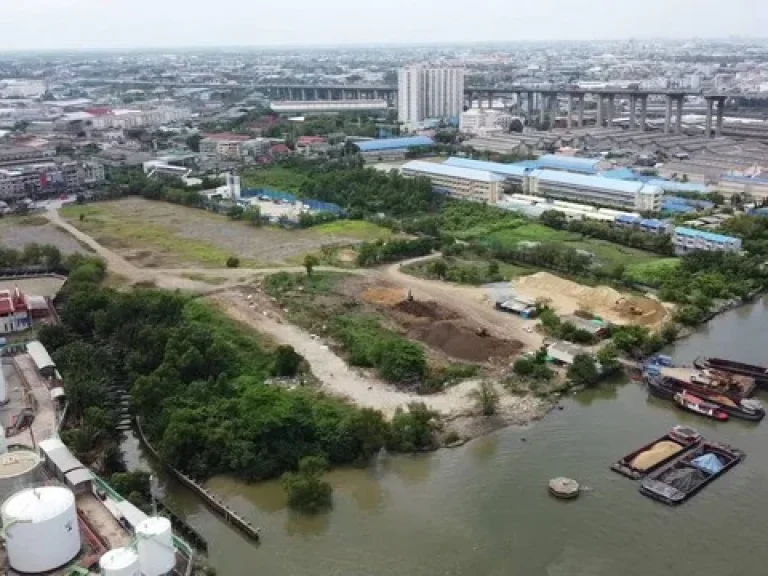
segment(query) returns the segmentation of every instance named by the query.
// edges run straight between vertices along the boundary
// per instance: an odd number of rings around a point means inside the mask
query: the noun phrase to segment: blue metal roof
[[[660,194],[661,190],[655,187],[646,185],[640,182],[609,179],[594,175],[577,174],[569,172],[565,172],[549,170],[536,170],[531,172],[530,176],[546,182],[569,184],[580,187],[611,191],[628,195],[637,193],[646,194]]]
[[[445,165],[473,169],[486,171],[501,175],[521,177],[525,176],[532,168],[523,167],[518,164],[507,164],[487,161],[483,161],[457,157],[450,157],[442,164]]]
[[[678,235],[693,238],[699,238],[718,243],[742,242],[739,238],[713,233],[701,230],[682,227],[676,227],[674,232]]]
[[[404,149],[423,146],[430,146],[434,145],[434,141],[430,138],[425,136],[415,136],[411,137],[407,137],[383,139],[378,139],[356,143],[361,152],[368,152],[389,150]]]
[[[630,224],[634,224],[640,222],[640,218],[636,216],[628,215],[630,214],[623,214],[616,217],[615,221],[617,222]]]
[[[671,202],[662,201],[662,205],[661,207],[662,211],[684,214],[685,213],[695,212],[696,208],[687,204],[682,204]]]
[[[488,171],[465,168],[436,163],[417,160],[413,160],[402,166],[402,170],[410,170],[418,172],[427,177],[431,175],[443,176],[485,182],[504,182],[503,177]]]
[[[572,172],[589,173],[596,173],[598,170],[598,166],[601,161],[600,159],[579,158],[575,157],[548,154],[540,156],[537,160],[537,163],[540,168],[546,169],[563,170]]]
[[[608,170],[601,173],[602,177],[614,179],[619,180],[638,180],[640,179],[636,173],[629,168],[618,168],[616,169]]]
[[[644,219],[639,222],[641,227],[653,228],[656,229],[665,227],[666,225],[664,222],[656,219]]]
[[[666,196],[665,194],[664,201],[665,204],[672,204],[679,205],[690,206],[703,209],[709,209],[714,207],[715,205],[713,202],[705,200],[691,199],[673,196]]]
[[[660,178],[655,178],[647,181],[648,184],[658,187],[668,192],[688,192],[707,193],[707,187],[703,184],[676,182]]]

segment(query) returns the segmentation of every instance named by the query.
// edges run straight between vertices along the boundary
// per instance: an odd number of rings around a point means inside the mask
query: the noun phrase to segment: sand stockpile
[[[376,287],[365,290],[362,294],[362,298],[366,301],[370,303],[389,306],[394,306],[407,298],[403,290],[384,288],[374,288]]]
[[[608,286],[591,287],[567,280],[546,272],[539,272],[535,274],[519,278],[515,283],[515,287],[521,294],[534,298],[547,298],[559,314],[571,314],[578,310],[588,310],[600,317],[611,322],[624,323],[628,322],[646,325],[660,324],[666,317],[667,311],[661,303],[653,299],[623,294],[615,289]]]
[[[632,467],[638,470],[647,470],[667,458],[676,454],[682,450],[682,446],[674,442],[668,441],[662,441],[657,443],[649,449],[636,456],[630,463]]]

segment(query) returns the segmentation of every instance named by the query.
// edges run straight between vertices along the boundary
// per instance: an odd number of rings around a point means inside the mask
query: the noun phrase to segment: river
[[[419,576],[536,576],[681,576],[761,574],[768,559],[768,549],[761,541],[768,511],[768,421],[757,425],[736,420],[720,424],[678,411],[671,404],[649,397],[639,384],[627,381],[583,393],[562,403],[565,408],[526,428],[509,428],[473,441],[460,448],[416,456],[383,456],[367,469],[334,470],[328,477],[334,488],[334,508],[327,514],[308,519],[288,512],[279,482],[249,485],[230,478],[213,478],[207,485],[262,530],[262,543],[256,547],[215,517],[188,491],[165,478],[167,501],[208,539],[210,562],[222,576],[261,574],[272,576],[334,575]],[[677,422],[696,426],[706,437],[730,443],[748,453],[745,461],[679,508],[666,507],[638,494],[638,484],[608,470],[611,463],[624,454],[657,437]],[[702,353],[767,364],[768,300],[725,313],[668,351],[678,362],[689,362]],[[563,503],[548,496],[546,481],[560,474],[576,478],[589,489],[577,500]]]

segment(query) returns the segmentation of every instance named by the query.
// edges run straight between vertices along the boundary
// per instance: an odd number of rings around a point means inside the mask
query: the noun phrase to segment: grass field
[[[301,187],[306,180],[307,176],[294,170],[289,169],[278,166],[273,166],[265,168],[249,170],[242,174],[241,179],[243,189],[252,188],[268,188],[284,192],[298,193]]]
[[[392,236],[392,231],[388,229],[371,222],[360,220],[339,220],[314,227],[313,231],[323,235],[340,236],[357,239],[365,241],[372,241],[380,239],[386,239]]]
[[[310,229],[292,230],[269,226],[255,227],[245,222],[232,221],[226,216],[169,203],[150,201],[132,196],[116,201],[66,207],[60,211],[63,217],[107,247],[111,248],[138,266],[158,268],[175,268],[200,265],[211,268],[223,268],[228,257],[233,255],[238,257],[242,266],[269,266],[300,262],[305,254],[319,251],[323,246],[347,244],[390,236],[390,231],[368,222],[348,221],[335,222]]]
[[[556,230],[537,223],[526,223],[520,226],[500,229],[491,233],[487,238],[500,242],[504,245],[511,246],[523,241],[547,243],[551,242],[562,243],[575,249],[583,250],[593,253],[598,259],[607,264],[624,264],[628,266],[661,260],[661,256],[653,253],[623,246],[603,240],[588,238],[582,239],[580,235],[560,230]]]
[[[3,247],[21,250],[27,244],[33,243],[42,244],[51,244],[59,248],[62,253],[66,255],[76,252],[88,252],[78,242],[67,233],[55,227],[43,216],[39,214],[33,214],[26,216],[7,216],[0,218],[0,243]]]
[[[654,261],[636,262],[628,266],[625,272],[625,277],[631,281],[652,286],[656,284],[659,278],[673,271],[679,266],[680,260],[672,257],[670,258],[661,258]]]

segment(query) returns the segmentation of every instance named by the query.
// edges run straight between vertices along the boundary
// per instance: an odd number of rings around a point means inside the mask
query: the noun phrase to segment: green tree
[[[473,399],[484,416],[489,416],[494,415],[497,411],[499,403],[499,396],[493,384],[487,381],[482,381],[476,389],[470,391],[469,395]]]
[[[238,268],[240,265],[239,257],[238,259],[236,256],[231,256],[227,258],[226,263],[226,267],[229,268]]]
[[[576,385],[580,386],[589,387],[595,386],[599,382],[600,375],[597,369],[594,359],[588,354],[579,354],[574,357],[573,363],[568,369],[567,374],[568,378]]]
[[[196,152],[200,152],[200,141],[202,140],[202,136],[199,134],[194,134],[187,137],[185,142],[187,146],[191,151]]]
[[[298,372],[303,360],[302,356],[298,354],[292,346],[288,345],[280,345],[275,351],[274,364],[272,370],[273,375],[283,377],[294,377]]]
[[[234,220],[238,220],[242,218],[245,211],[243,207],[239,205],[235,204],[228,209],[227,214],[230,218]]]
[[[327,460],[321,456],[308,456],[300,459],[297,472],[287,472],[283,475],[282,484],[288,496],[288,502],[290,507],[298,511],[309,514],[315,514],[329,508],[332,504],[332,488],[330,484],[323,480],[323,476],[328,466]]]
[[[388,450],[395,452],[409,452],[429,450],[436,447],[436,442],[434,434],[435,421],[437,417],[437,413],[428,409],[423,403],[410,403],[406,412],[399,407],[392,421],[386,444]]]
[[[254,226],[261,226],[261,220],[262,216],[260,207],[258,205],[254,205],[249,208],[246,214],[246,217],[250,224]]]
[[[609,342],[605,345],[597,352],[596,357],[603,373],[606,374],[618,371],[621,367],[618,357],[618,351],[614,343]]]
[[[306,254],[304,258],[304,267],[306,271],[307,276],[311,276],[314,267],[318,265],[319,262],[317,257],[312,254]]]
[[[448,266],[444,258],[440,258],[429,264],[430,274],[440,279],[445,279],[448,270]]]
[[[382,377],[392,382],[404,382],[417,381],[425,376],[427,369],[426,357],[423,349],[418,345],[404,338],[400,338],[380,343],[378,353],[380,358],[377,367]]]

